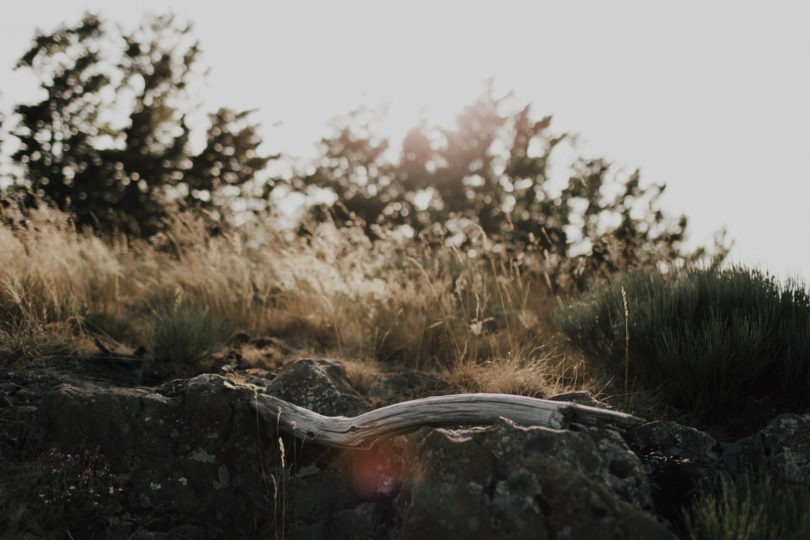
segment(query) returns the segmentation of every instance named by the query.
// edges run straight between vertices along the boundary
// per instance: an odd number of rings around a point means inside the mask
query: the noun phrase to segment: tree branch
[[[300,439],[331,447],[354,448],[370,447],[378,438],[394,436],[415,430],[425,426],[488,425],[503,417],[522,425],[566,429],[573,424],[626,427],[641,424],[643,420],[628,414],[569,402],[552,401],[516,395],[479,393],[437,396],[408,401],[384,407],[353,417],[327,417],[266,394],[258,394],[252,405],[268,428],[290,434]]]

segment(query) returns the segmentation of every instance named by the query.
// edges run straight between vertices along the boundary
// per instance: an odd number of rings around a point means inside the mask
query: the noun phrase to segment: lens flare
[[[352,484],[356,494],[362,498],[392,497],[399,491],[402,481],[402,449],[388,441],[380,441],[372,449],[354,452],[351,459]]]

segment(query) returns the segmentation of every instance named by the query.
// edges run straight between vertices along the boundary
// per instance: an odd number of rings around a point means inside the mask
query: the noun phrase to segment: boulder
[[[518,426],[506,419],[488,428],[432,429],[409,437],[415,444],[406,454],[403,472],[403,488],[397,499],[401,522],[400,538],[455,537],[484,538],[675,538],[666,528],[644,510],[652,505],[649,489],[642,465],[621,438],[602,429],[578,431]]]
[[[350,384],[340,363],[306,358],[287,364],[266,387],[243,383],[238,372],[231,379],[209,373],[155,387],[122,387],[73,372],[43,371],[9,372],[0,383],[0,446],[6,458],[16,458],[36,445],[49,466],[62,459],[75,470],[89,452],[102,458],[110,480],[123,490],[116,498],[116,513],[106,513],[98,523],[72,529],[78,536],[107,530],[114,537],[194,537],[205,534],[216,536],[316,538],[437,538],[673,538],[666,521],[676,526],[682,508],[700,488],[714,486],[720,476],[733,477],[743,471],[765,469],[784,479],[810,484],[810,415],[784,414],[753,435],[732,443],[723,443],[704,432],[672,422],[651,422],[625,430],[576,424],[566,430],[521,425],[502,419],[489,427],[425,428],[412,434],[377,441],[370,450],[340,450],[297,441],[270,428],[256,415],[262,392],[328,416],[355,416],[367,410],[366,403]],[[410,375],[392,378],[393,399],[413,386],[437,386],[436,381]],[[557,400],[590,400],[588,395],[558,395]],[[7,482],[0,484],[0,495],[14,488]],[[386,396],[384,380],[374,392]]]
[[[127,479],[127,506],[137,512],[152,515],[154,525],[198,525],[220,530],[244,530],[247,524],[255,528],[251,533],[260,533],[272,527],[272,512],[267,512],[273,505],[272,477],[280,477],[278,442],[274,435],[261,433],[249,403],[255,389],[234,384],[217,375],[200,375],[184,382],[176,382],[174,392],[168,395],[144,389],[77,387],[63,384],[44,397],[37,415],[45,448],[54,448],[64,455],[90,450],[104,457],[112,472]]]
[[[669,421],[651,422],[628,430],[625,437],[629,445],[647,464],[656,514],[676,523],[680,518],[681,509],[702,489],[712,489],[718,485],[721,478],[732,480],[750,472],[757,474],[767,472],[774,475],[778,480],[810,485],[810,415],[786,414],[773,419],[764,429],[735,442],[720,442],[705,432]]]
[[[267,388],[266,393],[326,416],[354,416],[368,410],[363,400],[348,380],[343,365],[335,361],[324,359],[311,359],[305,358],[288,363],[278,374]]]
[[[732,471],[768,471],[781,481],[787,480],[801,484],[810,485],[810,414],[783,414],[774,419],[764,428],[758,432],[737,442],[724,445],[722,459],[723,465]]]
[[[132,533],[139,516],[149,516],[151,529],[181,534],[179,527],[201,527],[217,537],[236,533],[250,537],[284,534],[305,535],[306,531],[337,527],[347,539],[353,526],[366,531],[382,525],[370,521],[381,512],[370,512],[356,486],[353,455],[311,445],[303,447],[287,436],[266,432],[250,403],[266,389],[235,382],[219,375],[205,374],[186,380],[175,380],[156,388],[124,388],[83,384],[58,384],[41,396],[32,416],[39,446],[44,450],[54,448],[60,457],[92,450],[124,484],[125,507],[133,514]],[[351,386],[340,363],[305,359],[293,362],[282,370],[266,391],[297,404],[330,415],[355,415],[365,410],[365,404]],[[115,526],[126,533],[126,522]]]
[[[690,502],[700,489],[714,487],[722,473],[720,459],[723,449],[716,439],[697,429],[668,421],[654,421],[628,430],[624,436],[630,448],[643,460],[648,471],[656,513],[660,516],[672,522],[678,522],[681,518],[681,508]]]

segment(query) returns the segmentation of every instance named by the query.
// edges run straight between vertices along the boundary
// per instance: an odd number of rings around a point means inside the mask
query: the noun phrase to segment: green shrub
[[[233,330],[227,320],[220,312],[212,310],[196,301],[185,297],[181,293],[177,293],[173,302],[169,305],[163,304],[154,309],[149,336],[149,340],[156,359],[161,364],[157,367],[165,368],[174,375],[189,375],[201,369],[205,357],[225,345]]]
[[[709,268],[690,268],[665,274],[654,270],[637,270],[594,283],[586,293],[572,301],[558,313],[558,327],[573,343],[584,351],[591,365],[603,371],[621,388],[657,393],[665,404],[704,419],[740,414],[747,405],[763,410],[793,410],[808,406],[810,371],[810,297],[805,289],[794,283],[782,285],[766,274],[740,267],[724,270]]]
[[[733,482],[723,481],[717,492],[703,491],[684,513],[685,537],[691,540],[796,540],[810,538],[810,513],[806,512],[810,504],[810,499],[807,489],[779,482],[770,475],[759,475],[753,477],[747,475]]]

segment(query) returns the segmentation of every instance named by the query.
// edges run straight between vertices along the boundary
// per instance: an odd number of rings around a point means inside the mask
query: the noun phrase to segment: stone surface
[[[785,414],[773,419],[765,428],[736,442],[724,443],[697,429],[672,422],[652,422],[629,430],[625,436],[630,446],[647,464],[656,511],[661,516],[673,521],[678,519],[678,506],[689,502],[701,488],[716,486],[721,478],[733,479],[749,472],[759,473],[766,470],[780,480],[810,484],[810,415]]]
[[[734,471],[759,470],[766,469],[780,479],[810,485],[810,415],[785,414],[774,419],[764,428],[758,432],[737,442],[724,445],[722,460],[724,465]]]
[[[779,416],[759,432],[732,443],[722,443],[706,433],[672,422],[652,422],[625,431],[580,426],[568,431],[522,426],[503,420],[491,427],[426,428],[406,436],[377,442],[371,450],[345,451],[305,444],[265,431],[250,403],[262,391],[324,414],[352,416],[367,410],[365,400],[350,385],[339,362],[305,359],[288,363],[274,379],[269,371],[223,377],[209,373],[148,388],[131,381],[120,387],[95,364],[91,375],[71,368],[0,372],[0,448],[4,460],[54,448],[61,455],[97,452],[123,485],[123,512],[73,531],[79,536],[98,533],[114,538],[284,537],[291,538],[571,538],[673,538],[664,522],[676,523],[682,507],[699,488],[750,469],[767,469],[782,478],[810,484],[810,415]],[[378,381],[369,399],[415,397],[438,382],[429,377],[400,374]],[[6,482],[0,482],[0,497],[14,489]],[[270,381],[266,388],[243,381]],[[558,399],[587,399],[575,393]]]
[[[151,528],[173,534],[198,527],[222,538],[228,531],[251,537],[275,536],[284,527],[287,533],[336,527],[338,515],[343,530],[353,524],[367,528],[370,517],[381,513],[355,512],[355,506],[363,504],[353,480],[352,457],[315,446],[302,447],[291,439],[264,432],[249,404],[263,388],[235,382],[219,375],[205,374],[186,380],[174,380],[156,388],[125,388],[81,382],[80,378],[51,375],[31,378],[31,392],[13,381],[5,381],[2,396],[22,396],[35,405],[17,406],[13,410],[29,410],[32,436],[43,450],[53,448],[65,456],[89,449],[102,456],[114,474],[125,479],[126,507],[135,514],[149,517]],[[366,410],[361,398],[348,383],[342,365],[331,361],[302,359],[287,365],[267,390],[294,403],[330,415],[356,415]],[[395,487],[388,481],[388,494]],[[150,535],[148,529],[137,534]],[[136,526],[126,534],[134,534]]]
[[[701,431],[669,421],[655,421],[631,429],[625,434],[625,438],[634,452],[643,459],[649,472],[649,476],[656,512],[664,518],[674,522],[680,520],[680,506],[689,503],[700,488],[714,486],[723,472],[720,466],[720,458],[722,448],[716,439]]]
[[[345,369],[339,362],[323,359],[300,359],[286,365],[266,389],[267,393],[284,400],[327,416],[354,416],[366,411],[367,407],[361,397],[347,379]]]
[[[231,528],[254,522],[259,529],[269,526],[267,509],[272,506],[272,494],[267,487],[271,475],[278,474],[278,444],[273,436],[258,433],[255,413],[248,407],[254,391],[249,387],[237,386],[217,375],[200,375],[183,383],[178,383],[173,396],[143,389],[105,388],[81,388],[62,384],[44,397],[37,416],[45,447],[52,447],[65,454],[92,448],[104,456],[112,471],[127,478],[128,505],[137,510],[153,514],[169,523]]]
[[[406,462],[403,474],[403,489],[398,499],[402,522],[400,533],[402,538],[436,537],[505,538],[674,538],[668,530],[640,508],[652,504],[641,464],[621,439],[598,430],[577,432],[518,426],[505,420],[489,428],[447,429],[426,430],[415,438],[418,442]]]

